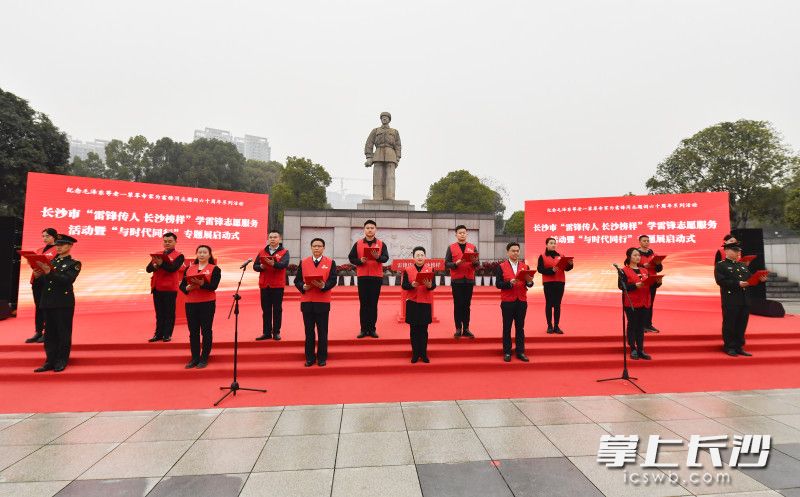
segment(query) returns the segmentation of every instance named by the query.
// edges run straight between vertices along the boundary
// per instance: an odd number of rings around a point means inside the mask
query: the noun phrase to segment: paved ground
[[[661,395],[445,402],[181,411],[74,413],[0,416],[0,496],[150,497],[163,496],[216,497],[239,496],[429,497],[560,496],[658,496],[685,495],[800,496],[800,389],[765,391],[725,392]],[[739,471],[728,467],[715,471],[706,452],[699,458],[705,465],[698,474],[728,474],[729,483],[691,485],[685,463],[688,444],[661,448],[657,462],[679,462],[682,469],[674,470],[679,484],[635,485],[624,479],[637,471],[661,474],[658,469],[643,469],[635,462],[614,471],[596,461],[600,436],[609,433],[617,435],[640,434],[639,454],[645,455],[648,435],[687,440],[692,435],[771,434],[774,440],[767,469]]]

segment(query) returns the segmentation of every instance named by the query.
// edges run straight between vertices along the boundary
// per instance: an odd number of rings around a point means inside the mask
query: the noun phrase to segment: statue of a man
[[[372,130],[368,137],[365,145],[366,167],[373,167],[373,200],[395,200],[395,170],[401,157],[401,143],[399,133],[396,129],[389,127],[392,115],[388,112],[381,112],[380,118],[382,126]]]

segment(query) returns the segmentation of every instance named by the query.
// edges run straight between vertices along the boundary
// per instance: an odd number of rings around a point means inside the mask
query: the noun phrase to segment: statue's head
[[[380,115],[380,119],[383,125],[388,124],[391,120],[391,114],[388,112],[382,112]]]

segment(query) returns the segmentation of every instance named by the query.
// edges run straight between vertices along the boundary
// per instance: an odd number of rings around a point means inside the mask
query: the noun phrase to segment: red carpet
[[[588,395],[637,393],[634,387],[623,382],[596,383],[595,379],[618,375],[621,370],[620,312],[616,293],[590,305],[572,303],[579,298],[566,294],[562,320],[563,336],[544,334],[543,303],[538,296],[530,300],[526,328],[529,365],[515,359],[509,364],[502,362],[500,339],[500,314],[496,289],[478,287],[473,305],[471,325],[477,340],[452,339],[452,306],[448,289],[443,288],[435,309],[441,321],[430,326],[429,364],[409,364],[408,326],[397,322],[398,288],[384,286],[378,328],[381,339],[358,339],[358,304],[354,288],[338,288],[332,311],[328,367],[303,368],[302,323],[295,291],[288,288],[281,342],[255,342],[262,321],[256,293],[245,293],[240,315],[240,385],[268,389],[266,394],[246,392],[224,402],[224,407],[456,399]],[[219,386],[230,385],[233,353],[233,320],[226,320],[229,302],[221,296],[215,321],[215,342],[209,367],[204,370],[183,370],[189,357],[186,325],[177,325],[173,343],[147,343],[153,328],[153,314],[122,309],[116,314],[81,314],[76,317],[71,364],[64,373],[32,373],[44,360],[41,344],[22,344],[34,329],[28,317],[0,321],[0,376],[3,382],[0,412],[38,412],[194,408],[208,408],[220,395]],[[658,296],[655,322],[663,333],[646,335],[646,349],[654,361],[629,361],[630,370],[647,392],[783,388],[800,387],[800,316],[787,316],[781,320],[752,316],[746,339],[754,358],[731,358],[721,353],[719,299]]]

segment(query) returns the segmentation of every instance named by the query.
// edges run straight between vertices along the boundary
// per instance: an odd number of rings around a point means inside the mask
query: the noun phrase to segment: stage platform
[[[303,331],[297,290],[287,287],[281,342],[253,340],[260,334],[261,316],[257,291],[243,293],[240,318],[239,381],[243,387],[267,388],[267,394],[245,392],[224,402],[226,407],[557,396],[627,394],[638,393],[634,386],[621,381],[597,383],[596,379],[618,375],[622,369],[619,296],[615,293],[579,303],[581,297],[566,293],[561,325],[566,335],[546,335],[542,297],[531,295],[526,326],[528,363],[502,361],[499,299],[497,289],[477,286],[472,309],[472,329],[478,338],[454,340],[450,288],[441,287],[435,309],[440,321],[430,326],[429,364],[411,364],[407,325],[398,322],[399,287],[384,287],[379,314],[378,339],[358,339],[358,303],[355,287],[337,287],[332,308],[328,366],[304,368]],[[32,373],[44,360],[42,345],[22,343],[34,330],[30,316],[0,321],[0,375],[2,382],[0,413],[199,408],[209,407],[220,395],[219,387],[231,384],[234,321],[226,319],[231,295],[220,293],[214,329],[214,346],[207,370],[184,370],[189,357],[187,326],[177,325],[172,343],[148,343],[155,322],[152,313],[132,310],[149,296],[139,296],[113,313],[88,313],[91,303],[78,300],[84,311],[76,316],[71,362],[63,373]],[[659,295],[656,301],[655,323],[662,333],[646,335],[646,349],[653,361],[629,361],[630,372],[648,393],[781,388],[800,388],[800,317],[791,314],[782,319],[751,316],[746,347],[755,357],[728,357],[721,352],[721,312],[718,298]]]

